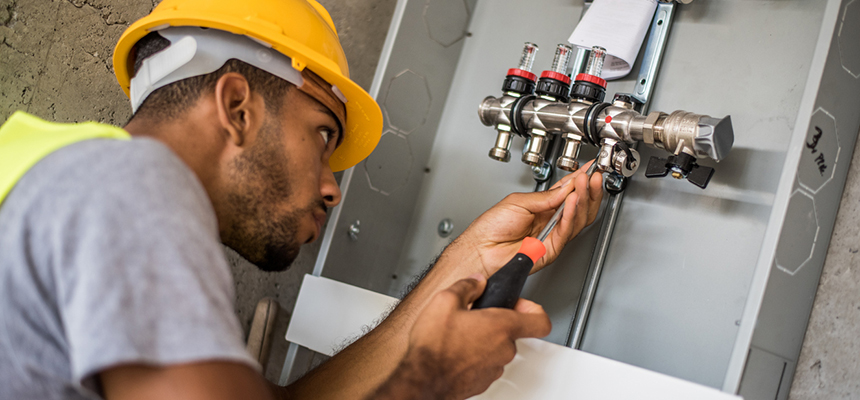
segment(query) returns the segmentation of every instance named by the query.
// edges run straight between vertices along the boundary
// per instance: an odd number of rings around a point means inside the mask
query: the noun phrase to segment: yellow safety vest
[[[93,122],[71,124],[51,123],[21,111],[16,111],[0,128],[0,204],[25,173],[42,159],[51,153],[63,147],[80,141],[99,138],[105,138],[125,140],[130,139],[130,135],[124,130],[114,126]]]

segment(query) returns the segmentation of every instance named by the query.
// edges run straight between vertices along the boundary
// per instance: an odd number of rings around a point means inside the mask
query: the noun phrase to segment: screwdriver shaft
[[[565,203],[563,202],[540,233],[536,238],[542,242],[544,242],[547,237],[558,222],[560,218],[565,205]],[[598,164],[596,158],[586,172],[589,179],[598,168]]]
[[[558,222],[560,218],[565,205],[564,201],[561,205],[553,215],[547,224],[536,238],[542,242],[544,242],[546,238]]]
[[[593,174],[598,168],[597,158],[593,162],[586,172],[587,176],[590,178]]]

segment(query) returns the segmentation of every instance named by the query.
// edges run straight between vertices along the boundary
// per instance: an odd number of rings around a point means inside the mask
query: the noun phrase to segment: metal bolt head
[[[547,162],[543,160],[541,167],[532,167],[533,174],[533,178],[538,181],[544,181],[548,179],[550,174],[552,170],[552,166]]]
[[[624,184],[624,178],[616,173],[607,174],[605,179],[604,184],[607,189],[616,190],[620,190]]]
[[[454,225],[451,219],[447,218],[441,220],[438,225],[437,230],[438,235],[443,238],[450,236],[454,229]]]
[[[675,171],[674,170],[671,174],[672,177],[676,179],[683,179],[683,177],[682,173]]]
[[[361,221],[357,220],[352,224],[351,224],[348,230],[348,234],[350,238],[353,242],[358,240],[358,236],[360,232],[360,222]]]

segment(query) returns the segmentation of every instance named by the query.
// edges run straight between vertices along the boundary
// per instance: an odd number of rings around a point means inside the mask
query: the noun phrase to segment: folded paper
[[[606,51],[607,55],[602,71],[601,78],[608,80],[617,79],[625,76],[630,72],[639,52],[641,45],[650,25],[657,5],[656,0],[595,0],[577,26],[568,40],[572,44],[579,47],[589,49],[595,46],[603,47]]]

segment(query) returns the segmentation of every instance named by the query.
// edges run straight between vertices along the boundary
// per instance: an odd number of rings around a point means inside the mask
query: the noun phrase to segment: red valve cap
[[[528,71],[517,68],[512,68],[507,71],[507,76],[516,76],[524,78],[532,81],[536,81],[536,77],[537,78],[535,74]]]
[[[549,70],[547,70],[542,72],[541,77],[542,78],[549,78],[557,80],[562,82],[569,85],[571,80],[570,77],[564,74]]]
[[[583,73],[581,73],[576,76],[575,81],[583,81],[592,83],[600,86],[606,89],[606,80],[596,76]]]

